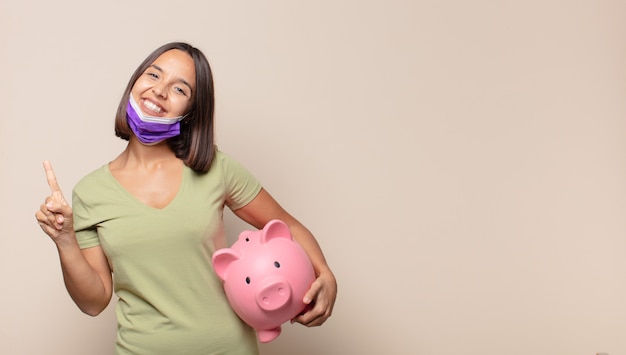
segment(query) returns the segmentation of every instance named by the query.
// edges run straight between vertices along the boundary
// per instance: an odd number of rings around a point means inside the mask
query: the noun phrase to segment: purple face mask
[[[137,138],[144,144],[149,145],[153,145],[169,138],[174,137],[180,134],[180,122],[185,116],[181,116],[173,118],[164,118],[145,115],[139,108],[131,93],[126,111],[127,113],[127,121],[131,129]]]

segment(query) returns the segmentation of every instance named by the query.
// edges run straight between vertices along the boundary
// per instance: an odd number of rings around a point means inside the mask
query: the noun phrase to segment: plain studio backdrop
[[[242,162],[283,205],[315,233],[338,279],[339,292],[334,314],[324,326],[312,329],[286,323],[278,340],[262,346],[262,354],[455,354],[560,355],[626,354],[626,3],[622,1],[399,1],[324,0],[320,1],[34,1],[0,0],[0,169],[2,202],[0,248],[0,353],[12,355],[107,355],[112,353],[115,330],[113,304],[96,319],[82,314],[71,301],[64,288],[56,250],[33,216],[49,192],[41,161],[50,159],[66,197],[81,177],[116,157],[126,144],[113,136],[113,116],[130,74],[153,49],[169,41],[187,41],[206,52],[215,75],[217,141],[220,148]],[[231,239],[248,226],[227,215],[227,230]]]

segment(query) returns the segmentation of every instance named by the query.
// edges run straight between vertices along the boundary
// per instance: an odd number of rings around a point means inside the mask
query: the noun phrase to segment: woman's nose
[[[153,86],[152,90],[154,94],[161,97],[166,98],[167,94],[167,88],[164,87],[164,85],[158,84]]]

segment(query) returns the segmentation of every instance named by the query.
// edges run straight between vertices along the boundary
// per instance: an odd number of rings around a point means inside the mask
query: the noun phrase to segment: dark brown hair
[[[216,151],[214,140],[214,90],[212,72],[208,61],[203,53],[198,49],[186,43],[180,42],[171,42],[156,49],[142,62],[132,75],[125,90],[118,107],[115,122],[115,135],[128,141],[133,133],[127,122],[126,109],[132,88],[137,80],[152,63],[162,54],[170,50],[177,49],[189,54],[194,61],[196,76],[196,87],[192,99],[192,107],[185,117],[181,122],[180,135],[167,140],[168,144],[177,157],[183,160],[185,164],[195,171],[203,173],[208,171]]]

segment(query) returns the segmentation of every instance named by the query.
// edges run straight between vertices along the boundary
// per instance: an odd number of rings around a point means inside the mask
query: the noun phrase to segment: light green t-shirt
[[[118,297],[116,308],[118,331],[116,346],[116,354],[166,355],[258,354],[258,347],[254,331],[239,319],[229,306],[222,287],[212,268],[211,258],[213,253],[224,241],[223,208],[227,206],[234,210],[246,206],[259,192],[262,186],[246,169],[223,153],[218,151],[208,173],[199,174],[185,166],[181,185],[175,198],[164,208],[158,209],[145,205],[128,192],[111,174],[107,164],[84,177],[75,187],[73,193],[74,226],[81,249],[101,245],[107,257],[113,274],[115,292]]]

